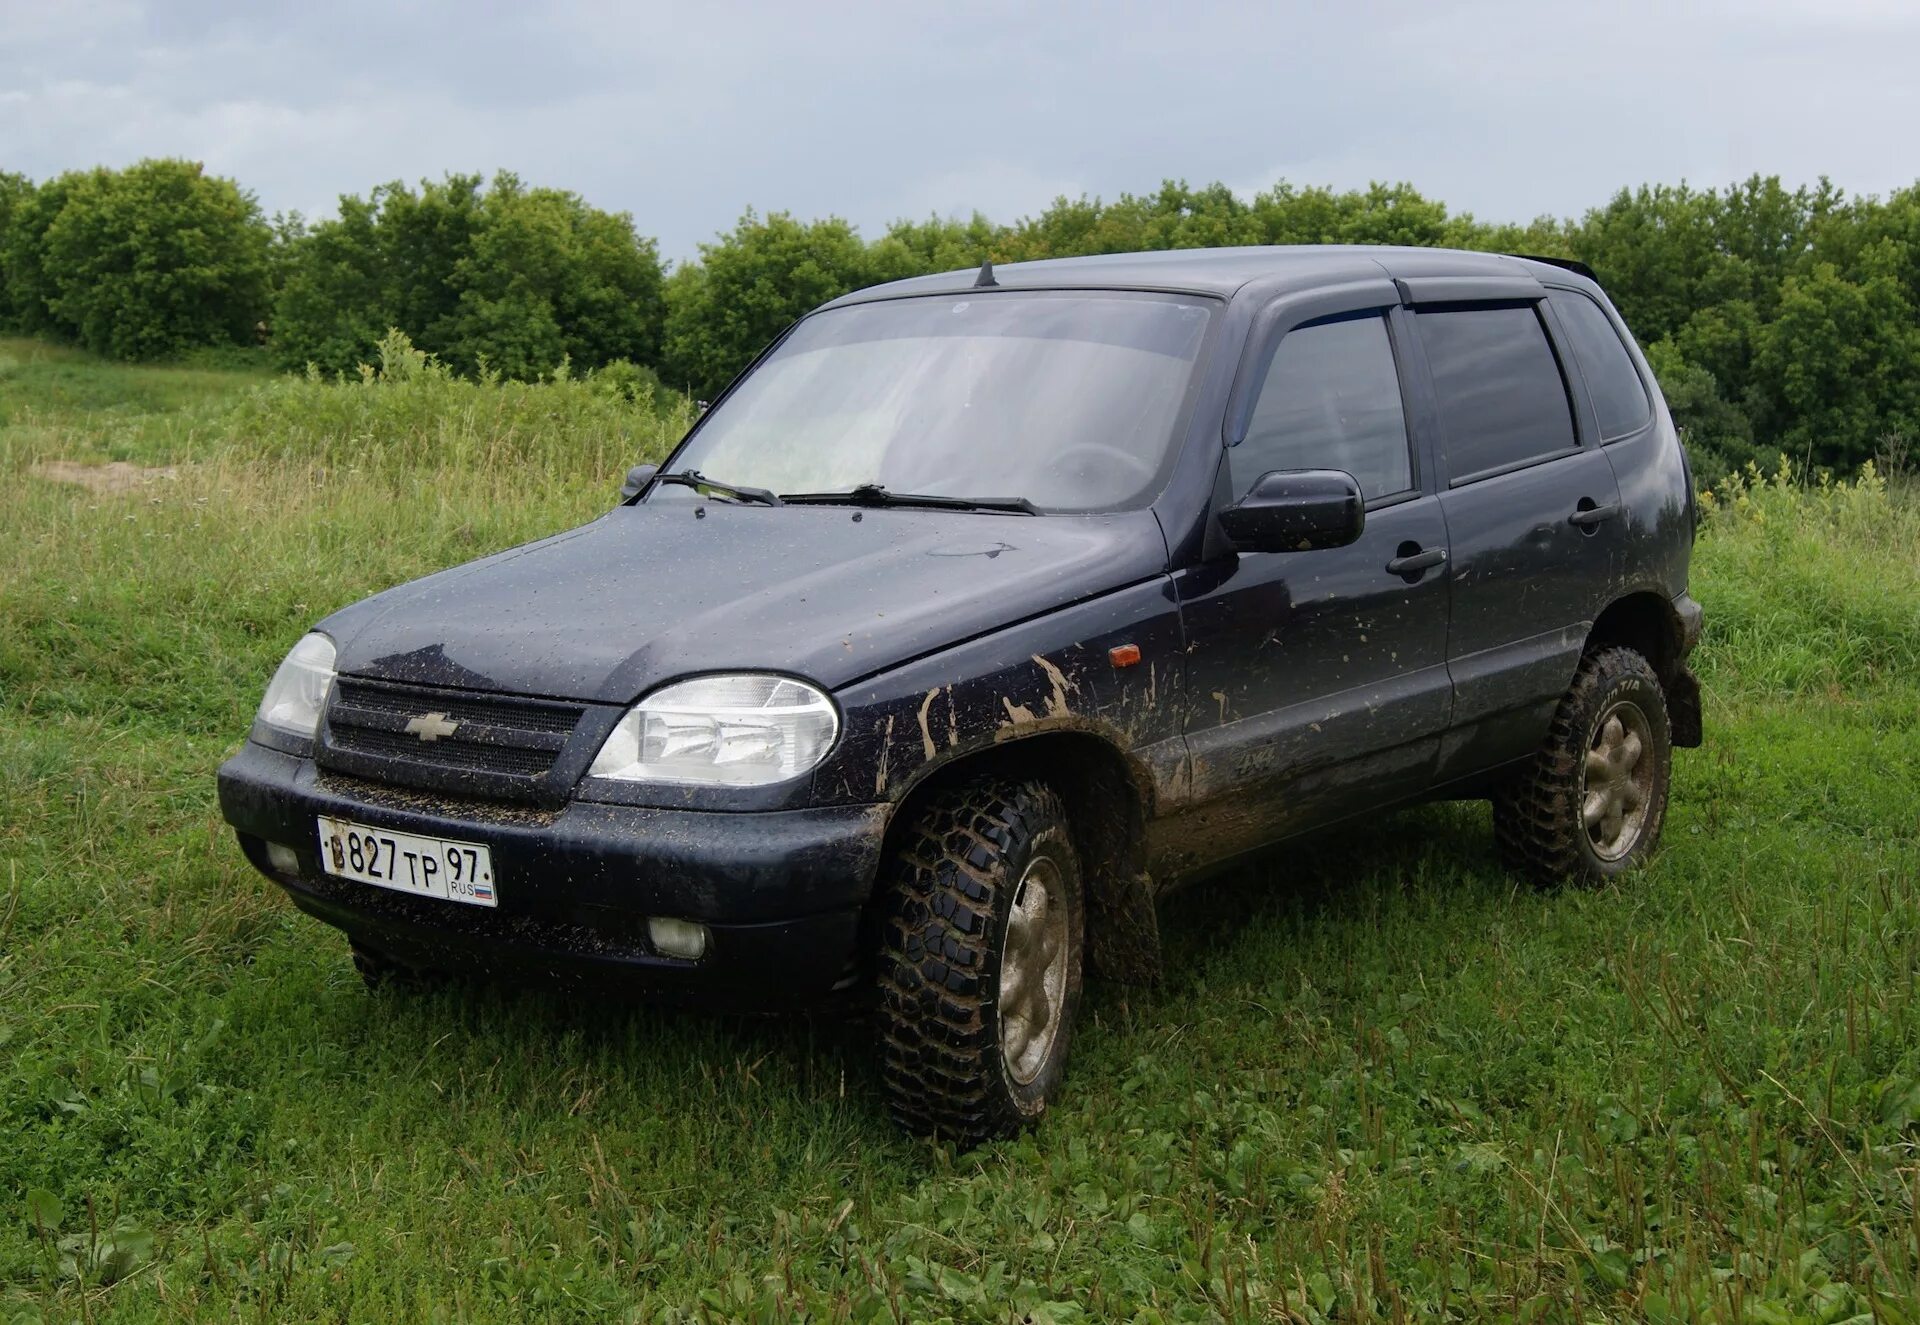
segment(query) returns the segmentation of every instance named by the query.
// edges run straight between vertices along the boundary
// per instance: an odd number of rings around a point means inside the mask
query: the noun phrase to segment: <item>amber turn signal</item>
[[[1138,645],[1129,643],[1112,647],[1109,651],[1110,662],[1116,667],[1125,667],[1134,665],[1141,661],[1142,654]]]

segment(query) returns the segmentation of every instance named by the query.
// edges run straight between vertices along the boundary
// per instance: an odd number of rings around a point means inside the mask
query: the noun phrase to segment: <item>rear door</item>
[[[1531,298],[1416,303],[1411,319],[1427,391],[1423,412],[1433,431],[1439,496],[1450,548],[1448,575],[1451,603],[1447,657],[1454,699],[1452,728],[1441,748],[1438,777],[1464,776],[1525,755],[1538,745],[1573,675],[1592,622],[1609,600],[1620,568],[1624,524],[1614,473],[1570,384],[1573,378],[1542,288]]]
[[[1203,855],[1222,856],[1423,788],[1430,778],[1452,700],[1445,658],[1447,606],[1445,524],[1408,427],[1396,334],[1398,292],[1385,280],[1334,313],[1320,307],[1254,341],[1243,373],[1255,389],[1241,426],[1230,422],[1219,500],[1238,500],[1265,472],[1327,467],[1353,473],[1367,499],[1365,530],[1347,547],[1285,552],[1227,552],[1175,576],[1187,635],[1191,796],[1208,820]]]

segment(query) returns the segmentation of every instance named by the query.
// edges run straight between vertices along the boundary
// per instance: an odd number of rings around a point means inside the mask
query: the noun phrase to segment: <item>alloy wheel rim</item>
[[[1069,966],[1067,906],[1060,867],[1044,854],[1030,861],[1014,893],[1000,971],[998,1001],[1001,1049],[1008,1073],[1019,1085],[1029,1085],[1037,1078],[1051,1056],[1062,1024]]]
[[[1655,765],[1650,727],[1644,712],[1631,700],[1622,700],[1609,707],[1596,724],[1584,762],[1581,799],[1583,820],[1592,850],[1601,860],[1616,861],[1629,853],[1640,840],[1652,802]]]

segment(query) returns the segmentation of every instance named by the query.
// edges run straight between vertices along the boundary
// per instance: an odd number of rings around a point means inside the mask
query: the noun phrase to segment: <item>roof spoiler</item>
[[[1544,264],[1567,270],[1600,284],[1598,276],[1589,265],[1576,259],[1516,253],[1506,255],[1507,256]]]

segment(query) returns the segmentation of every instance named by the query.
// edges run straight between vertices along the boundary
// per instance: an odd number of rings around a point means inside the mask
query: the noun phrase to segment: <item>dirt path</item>
[[[102,464],[91,464],[67,460],[54,460],[34,464],[30,471],[35,476],[53,481],[75,484],[100,494],[119,494],[149,486],[158,480],[178,480],[178,470],[175,466],[144,467],[123,461],[113,461]]]

